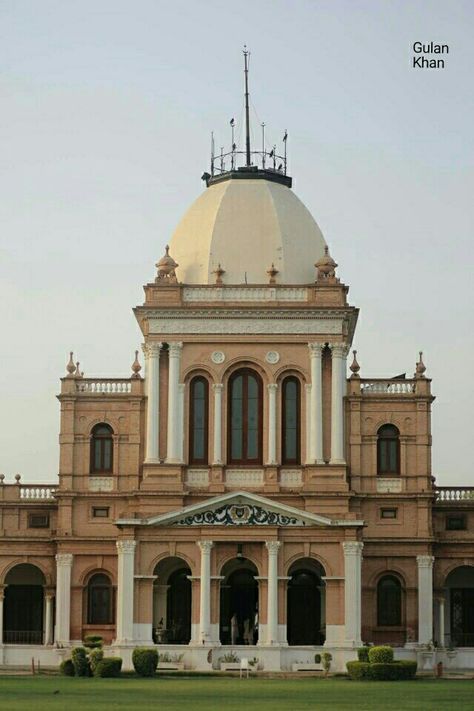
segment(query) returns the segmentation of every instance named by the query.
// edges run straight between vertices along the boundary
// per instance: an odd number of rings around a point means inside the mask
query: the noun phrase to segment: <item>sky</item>
[[[474,95],[472,91],[474,6],[471,0],[242,0],[238,3],[188,0],[84,0],[80,2],[0,0],[0,343],[0,471],[10,483],[18,472],[24,482],[54,482],[58,472],[59,385],[71,349],[87,376],[127,376],[142,336],[130,309],[143,301],[142,285],[155,277],[155,266],[184,211],[204,189],[200,177],[208,167],[211,129],[219,146],[230,142],[229,120],[242,114],[242,47],[246,43],[251,52],[251,99],[254,131],[265,120],[269,146],[288,130],[289,169],[295,190],[319,224],[360,315],[355,340],[362,377],[389,377],[404,372],[412,376],[420,349],[433,385],[433,473],[441,485],[474,485],[471,460],[472,360],[473,345]],[[414,42],[449,44],[444,70],[413,69],[413,47]]]

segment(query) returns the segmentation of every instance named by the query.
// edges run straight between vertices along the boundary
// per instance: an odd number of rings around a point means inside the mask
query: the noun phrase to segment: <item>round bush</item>
[[[365,646],[364,646],[357,648],[357,653],[358,661],[360,662],[364,662],[368,663],[369,661],[369,647]]]
[[[90,649],[102,648],[103,644],[103,637],[99,635],[87,635],[84,639],[84,646]]]
[[[95,669],[94,675],[97,677],[106,678],[115,678],[120,676],[121,669],[122,665],[122,659],[117,657],[108,657],[110,658],[105,658],[99,661]]]
[[[388,646],[375,646],[370,648],[368,654],[368,659],[371,664],[378,663],[385,664],[393,662],[394,655],[392,647]]]
[[[143,677],[150,677],[155,674],[158,663],[158,653],[156,649],[150,648],[137,648],[133,650],[132,659],[132,663],[137,674]]]
[[[61,662],[59,669],[60,673],[63,675],[72,677],[75,676],[75,670],[74,665],[71,659],[66,659]]]
[[[369,663],[360,661],[351,661],[346,664],[349,676],[353,680],[360,680],[369,678]]]
[[[87,650],[83,647],[77,647],[73,649],[71,655],[74,668],[75,672],[75,676],[82,677],[89,676],[89,666],[87,658]]]

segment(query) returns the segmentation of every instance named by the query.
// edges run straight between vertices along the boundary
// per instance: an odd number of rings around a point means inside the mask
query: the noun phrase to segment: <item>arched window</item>
[[[199,376],[194,378],[191,382],[190,389],[190,414],[189,421],[190,425],[189,438],[189,459],[192,464],[208,464],[208,381],[203,377]]]
[[[113,466],[113,429],[107,424],[103,423],[99,423],[92,429],[91,450],[91,464],[90,469],[91,473],[101,473],[112,472]]]
[[[88,600],[87,611],[87,624],[113,624],[113,592],[110,579],[106,574],[98,573],[92,576],[89,581],[87,587],[87,596]]]
[[[399,430],[394,425],[386,424],[379,428],[378,432],[377,447],[377,465],[379,474],[400,474],[399,439]]]
[[[229,382],[228,397],[228,462],[234,464],[260,464],[262,460],[262,385],[260,377],[253,371],[248,369],[241,369],[232,375]]]
[[[402,622],[402,592],[400,580],[392,575],[386,575],[379,580],[377,587],[377,622],[378,626],[401,626]]]
[[[282,392],[282,464],[300,464],[300,383],[296,377],[288,377],[283,381]]]

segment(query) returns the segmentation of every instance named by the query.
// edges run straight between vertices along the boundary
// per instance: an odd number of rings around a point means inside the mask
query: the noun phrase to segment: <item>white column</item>
[[[199,640],[200,644],[207,644],[211,642],[210,613],[211,585],[211,565],[210,560],[211,554],[211,550],[214,545],[212,541],[207,540],[203,541],[198,541],[198,545],[201,551],[200,589],[200,615]]]
[[[179,450],[179,435],[182,430],[182,426],[179,421],[180,412],[179,399],[179,387],[180,367],[182,348],[183,344],[180,342],[169,343],[169,369],[168,392],[168,413],[167,436],[167,463],[180,463]]]
[[[344,449],[344,402],[345,388],[347,348],[341,344],[334,344],[331,346],[332,354],[332,386],[331,409],[331,464],[345,464]]]
[[[322,403],[322,350],[325,344],[317,343],[308,344],[310,353],[311,371],[310,412],[309,450],[311,463],[323,464],[323,426]]]
[[[213,464],[218,465],[222,464],[222,400],[223,384],[213,384],[212,387],[214,394],[214,429],[213,452]]]
[[[46,593],[45,600],[45,614],[44,637],[44,646],[50,645],[53,643],[52,626],[52,621],[53,601],[54,597],[52,593]]]
[[[116,643],[121,644],[133,641],[134,594],[134,554],[136,545],[136,541],[132,540],[118,540],[116,544],[118,552],[117,598]]]
[[[439,606],[438,610],[439,618],[438,645],[440,647],[445,647],[445,597],[439,597],[438,602]]]
[[[68,645],[70,642],[70,615],[71,593],[71,572],[73,560],[73,555],[69,553],[61,553],[56,555],[56,642],[62,645]]]
[[[281,544],[277,541],[267,541],[265,544],[268,551],[268,567],[267,590],[267,623],[266,630],[267,634],[266,645],[272,645],[278,644],[278,552]]]
[[[305,384],[306,406],[305,418],[306,432],[306,456],[305,460],[306,464],[312,464],[313,462],[312,458],[311,443],[311,384]]]
[[[344,593],[345,619],[345,643],[356,647],[361,646],[361,593],[362,589],[361,570],[363,542],[351,541],[349,542],[343,542],[345,578]]]
[[[276,464],[276,398],[278,386],[275,382],[267,385],[269,398],[268,401],[268,459],[267,464],[272,465]]]
[[[433,583],[432,576],[434,557],[430,555],[417,555],[418,577],[418,644],[425,644],[431,641],[433,637]]]
[[[159,381],[160,369],[159,365],[160,357],[160,352],[162,344],[157,342],[151,342],[143,345],[143,351],[145,355],[145,373],[147,400],[147,423],[146,440],[145,463],[159,463]]]

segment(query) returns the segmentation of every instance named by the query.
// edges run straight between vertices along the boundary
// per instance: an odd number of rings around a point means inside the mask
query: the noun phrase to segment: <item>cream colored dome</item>
[[[302,284],[315,282],[315,262],[324,255],[325,241],[318,226],[310,213],[288,186],[265,179],[247,178],[243,179],[230,179],[210,185],[200,197],[196,199],[177,226],[170,243],[170,252],[179,265],[176,274],[179,282],[191,284],[214,284],[216,280],[214,272],[220,264],[224,271],[223,284],[268,284],[267,272],[273,263],[278,272],[275,283]]]

